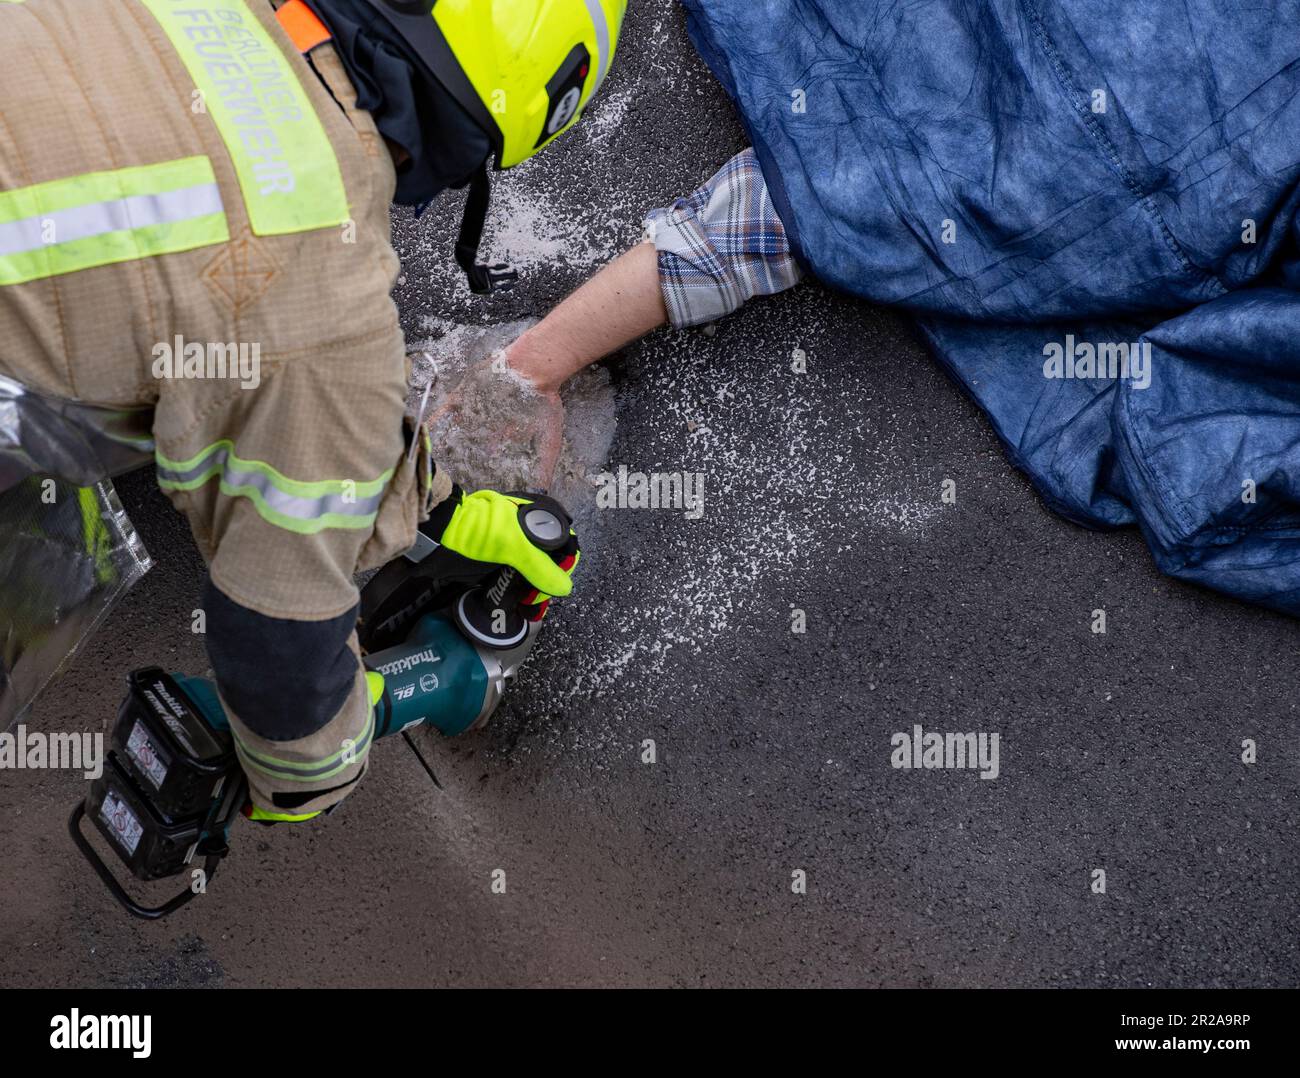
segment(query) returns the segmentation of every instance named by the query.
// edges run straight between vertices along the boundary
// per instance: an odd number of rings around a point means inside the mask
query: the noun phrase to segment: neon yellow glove
[[[461,497],[438,541],[451,550],[473,560],[511,566],[521,573],[538,591],[551,596],[568,596],[572,590],[570,576],[553,560],[552,555],[531,543],[520,524],[519,511],[521,506],[532,504],[529,499],[506,495],[490,490],[481,490]]]

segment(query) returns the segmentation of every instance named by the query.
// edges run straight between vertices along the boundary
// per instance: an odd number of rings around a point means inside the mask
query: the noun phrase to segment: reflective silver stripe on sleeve
[[[363,762],[368,754],[375,730],[374,711],[372,706],[365,728],[350,750],[341,750],[317,762],[297,764],[262,755],[252,750],[236,735],[237,747],[251,765],[261,772],[280,778],[299,781],[316,781]]]
[[[301,520],[312,520],[331,514],[359,517],[367,517],[377,512],[384,496],[383,490],[369,496],[349,498],[339,492],[309,498],[292,494],[278,487],[271,477],[256,469],[240,470],[232,460],[230,450],[221,445],[192,467],[183,471],[165,467],[160,463],[155,466],[158,481],[180,484],[190,483],[215,468],[220,467],[220,481],[234,487],[245,487],[254,489],[270,508],[286,516]]]
[[[208,183],[157,194],[137,195],[64,209],[0,224],[0,257],[40,250],[54,243],[62,244],[112,233],[196,219],[225,212],[217,183]]]

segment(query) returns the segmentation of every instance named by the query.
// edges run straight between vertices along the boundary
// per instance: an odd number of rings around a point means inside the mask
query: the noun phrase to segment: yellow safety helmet
[[[577,121],[612,65],[628,0],[369,0],[398,31],[436,79],[490,136],[498,168],[509,168],[526,160]]]
[[[499,169],[509,168],[531,157],[576,122],[606,76],[613,61],[628,0],[368,0],[395,29],[428,72],[487,136]],[[514,280],[518,276],[504,266],[480,266],[476,260],[490,193],[485,169],[473,177],[456,254],[474,292],[485,294]]]

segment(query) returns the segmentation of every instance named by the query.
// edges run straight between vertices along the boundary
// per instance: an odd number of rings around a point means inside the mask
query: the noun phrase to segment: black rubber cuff
[[[453,483],[450,494],[433,509],[428,519],[419,525],[419,530],[429,538],[439,543],[456,510],[460,505],[465,492],[458,484]]]

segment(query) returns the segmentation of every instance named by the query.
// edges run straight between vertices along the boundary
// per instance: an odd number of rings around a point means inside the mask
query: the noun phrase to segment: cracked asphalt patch
[[[1299,889],[1296,623],[1159,577],[1136,533],[1091,534],[1050,515],[1009,465],[980,413],[933,366],[900,317],[812,286],[758,303],[705,334],[660,333],[611,361],[620,418],[610,467],[702,473],[707,504],[699,521],[672,510],[607,510],[589,523],[577,592],[559,605],[515,692],[485,731],[457,741],[419,738],[444,787],[439,792],[398,738],[377,745],[369,778],[341,811],[317,828],[237,829],[234,853],[201,900],[162,925],[129,922],[78,858],[63,829],[83,782],[60,772],[7,772],[0,787],[8,838],[0,869],[0,984],[25,985],[158,983],[201,986],[578,984],[607,985],[1208,986],[1297,985],[1296,893]],[[677,6],[655,0],[632,6],[622,56],[586,123],[549,154],[500,179],[487,249],[525,272],[517,290],[485,301],[469,296],[450,260],[459,200],[394,217],[405,272],[397,293],[409,337],[426,336],[430,320],[485,324],[540,314],[641,232],[640,214],[692,188],[744,142],[727,102],[687,44]],[[200,641],[188,631],[203,572],[182,522],[143,473],[121,482],[122,497],[158,564],[45,701],[33,726],[106,730],[128,669],[154,662],[195,674],[207,669]],[[1000,733],[1000,775],[892,769],[890,736],[913,728]],[[1258,763],[1240,762],[1245,738],[1258,742]],[[1107,611],[1106,635],[1089,631],[1096,608]],[[807,375],[789,372],[796,348],[807,356]],[[943,481],[956,482],[956,505],[940,502]],[[807,873],[807,894],[791,892],[794,871]],[[1089,889],[1097,868],[1106,870],[1106,894]],[[505,870],[506,894],[489,889],[495,869]],[[791,633],[794,611],[804,611],[807,632]],[[654,740],[657,763],[641,763],[646,740]]]

